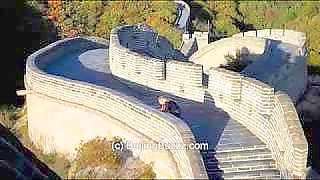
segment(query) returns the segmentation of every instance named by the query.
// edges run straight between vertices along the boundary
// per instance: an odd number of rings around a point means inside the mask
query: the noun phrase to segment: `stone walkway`
[[[212,108],[205,104],[191,101],[183,98],[175,97],[169,94],[134,84],[122,79],[119,79],[112,75],[108,67],[108,49],[95,49],[90,51],[78,52],[73,54],[69,54],[60,59],[54,61],[44,70],[49,73],[66,77],[71,79],[88,82],[107,87],[122,93],[128,96],[133,96],[138,99],[143,103],[152,107],[159,109],[157,102],[157,96],[162,95],[167,95],[173,97],[178,103],[182,110],[182,118],[189,126],[195,135],[197,142],[208,142],[210,150],[212,153],[211,159],[215,159],[214,156],[220,152],[225,153],[233,149],[236,149],[244,151],[247,149],[258,148],[266,149],[270,156],[270,152],[263,143],[243,126],[231,119],[223,110],[216,107]],[[204,154],[204,158],[208,170],[214,170],[215,173],[220,167],[217,163],[214,168],[208,168],[209,167],[207,162],[208,156]],[[269,157],[268,165],[274,163],[271,157]],[[234,171],[238,171],[239,170],[233,167]],[[250,155],[256,155],[254,151]],[[249,157],[248,153],[243,157]],[[229,153],[229,157],[233,153]],[[211,178],[216,177],[210,175]],[[255,160],[253,157],[251,160]],[[234,177],[240,176],[235,175]]]

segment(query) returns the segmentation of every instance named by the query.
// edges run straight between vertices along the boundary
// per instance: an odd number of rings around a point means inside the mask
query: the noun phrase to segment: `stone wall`
[[[292,30],[274,29],[264,29],[262,30],[252,31],[248,31],[243,33],[239,33],[232,36],[233,37],[244,37],[242,36],[249,37],[256,37],[270,39],[276,40],[295,45],[302,48],[298,51],[300,51],[300,55],[303,56],[307,53],[307,43],[306,45],[307,40],[306,35],[305,33]]]
[[[208,74],[208,70],[212,67],[218,67],[222,64],[226,64],[227,60],[225,59],[225,55],[230,55],[235,57],[236,53],[236,50],[239,49],[241,53],[249,53],[255,55],[260,55],[264,53],[266,48],[267,41],[264,39],[249,37],[232,37],[230,38],[225,38],[211,43],[205,47],[203,49],[199,50],[190,57],[189,60],[195,63],[203,65],[204,69],[204,73]]]
[[[118,32],[122,28],[115,28],[110,34],[110,46],[109,57],[110,69],[113,75],[123,78],[141,85],[171,93],[175,95],[203,103],[204,94],[204,90],[202,87],[202,66],[191,62],[172,60],[164,60],[150,57],[146,55],[131,51],[123,46],[120,42]]]
[[[267,47],[267,40],[263,38],[247,37],[235,37],[231,38],[226,38],[215,42],[194,54],[191,58],[194,62],[200,62],[205,68],[205,73],[209,75],[209,79],[208,88],[201,86],[200,73],[201,69],[201,65],[188,62],[178,61],[166,61],[163,71],[165,75],[163,80],[150,77],[141,76],[130,77],[131,81],[144,85],[151,88],[171,93],[175,95],[200,102],[207,100],[213,100],[216,106],[223,109],[234,119],[238,121],[245,126],[260,139],[269,146],[271,150],[283,177],[301,177],[306,167],[307,155],[307,143],[298,117],[293,102],[284,94],[280,92],[275,92],[274,88],[262,82],[252,78],[246,77],[238,73],[218,68],[210,68],[213,66],[206,66],[203,62],[211,63],[213,59],[218,61],[217,65],[226,60],[219,61],[225,54],[229,53],[232,55],[231,49],[235,50],[241,48],[247,48],[251,54],[263,54]],[[116,42],[111,42],[112,49],[122,49],[123,47]],[[118,64],[117,59],[115,54],[110,53],[109,59],[115,58],[114,64]],[[121,71],[114,68],[112,73],[116,75]],[[148,83],[140,83],[143,78],[147,79]],[[215,49],[215,53],[207,53]],[[118,34],[114,31],[112,37]],[[213,97],[208,99],[208,94]],[[116,37],[111,41],[117,41]],[[295,162],[294,166],[289,162]],[[128,55],[133,52],[127,51]],[[147,59],[144,55],[139,56]]]
[[[275,93],[273,88],[257,80],[247,77],[245,77],[237,73],[223,69],[212,68],[209,72],[209,77],[208,92],[213,97],[215,105],[224,109],[231,117],[239,122],[249,129],[254,134],[265,143],[266,143],[271,150],[283,177],[298,177],[302,176],[306,167],[308,148],[307,142],[299,119],[293,103],[287,95],[281,92],[277,92]]]
[[[82,106],[86,109],[90,109],[98,114],[109,116],[115,119],[125,127],[124,131],[128,128],[148,139],[154,142],[169,143],[177,143],[186,144],[195,143],[195,139],[189,127],[182,121],[172,115],[167,114],[163,114],[146,105],[142,104],[135,98],[126,96],[107,88],[87,83],[64,78],[60,76],[48,74],[42,70],[53,60],[51,56],[58,57],[69,50],[102,46],[92,42],[92,38],[72,38],[58,41],[48,46],[41,49],[28,57],[26,69],[26,75],[25,82],[27,90],[32,93],[27,95],[27,106],[36,108],[28,112],[29,132],[32,141],[40,147],[46,152],[59,151],[63,153],[67,152],[72,154],[73,150],[79,139],[73,140],[69,137],[63,137],[64,141],[59,143],[62,139],[57,138],[59,131],[43,129],[42,123],[47,124],[53,124],[47,116],[56,113],[49,108],[44,115],[37,115],[36,109],[40,110],[35,103],[49,103],[43,98],[34,98],[38,95],[55,99],[77,105]],[[206,171],[199,151],[181,150],[170,150],[170,154],[172,158],[171,164],[176,164],[176,171],[171,169],[175,174],[170,174],[176,178],[207,178]],[[94,135],[87,129],[86,132],[73,131],[79,133],[75,135],[85,139]],[[83,116],[87,121],[81,121],[82,126],[92,126],[90,119],[93,113]],[[158,164],[155,164],[158,172],[167,171]],[[69,146],[62,149],[62,143],[73,142]],[[141,159],[151,159],[157,154],[150,155]],[[164,159],[168,160],[169,155],[163,154]],[[80,126],[75,119],[73,126]],[[68,117],[59,117],[66,121]],[[95,122],[100,117],[95,116]],[[102,120],[101,116],[99,122],[103,124]],[[91,133],[89,136],[82,135]],[[76,109],[68,110],[74,112]],[[52,107],[57,107],[57,105],[52,105]],[[65,126],[61,122],[60,126]],[[43,126],[49,128],[48,125]],[[69,111],[65,110],[66,114]],[[90,130],[95,132],[95,129]]]
[[[282,46],[290,47],[291,55],[284,59],[280,59],[280,57],[272,59],[261,59],[256,64],[255,62],[246,67],[242,72],[245,74],[251,74],[251,76],[271,85],[278,90],[283,91],[289,95],[292,100],[296,103],[301,97],[304,93],[307,87],[307,41],[305,33],[291,30],[273,29],[263,29],[265,30],[250,31],[233,35],[233,37],[254,37],[269,39],[283,42],[284,43],[288,43],[289,45],[285,44]],[[272,51],[271,41],[268,40],[269,44],[268,53]],[[286,50],[279,48],[281,51],[286,52]],[[260,69],[265,69],[264,71],[258,70]]]
[[[217,107],[221,107],[234,119],[240,122],[265,143],[269,146],[271,150],[283,177],[299,177],[304,174],[307,158],[307,143],[300,122],[293,104],[286,94],[279,92],[274,92],[273,88],[257,80],[223,69],[213,68],[207,71],[209,78],[208,88],[202,86],[202,66],[194,63],[171,60],[164,60],[153,58],[131,51],[119,43],[117,29],[110,34],[109,60],[110,70],[114,75],[145,86],[199,102],[204,102],[205,94],[209,94]],[[26,85],[31,94],[38,94],[74,104],[78,104],[103,114],[109,115],[134,131],[141,134],[155,142],[172,143],[194,143],[195,139],[191,131],[184,122],[169,114],[162,114],[148,106],[142,104],[134,98],[125,96],[110,89],[64,78],[48,74],[41,70],[47,66],[57,55],[79,48],[88,49],[92,45],[83,38],[76,38],[56,42],[32,54],[27,60]],[[177,173],[181,178],[206,178],[207,176],[200,153],[196,151],[172,151],[170,153],[176,165]],[[56,147],[52,135],[48,132],[42,140],[38,138],[37,131],[41,126],[33,127],[32,122],[29,133],[34,142],[40,142],[41,146],[50,152]],[[263,53],[266,40],[261,39],[249,38],[237,38],[252,41],[256,53]],[[35,103],[31,100],[28,101],[33,96],[27,96],[27,103]],[[35,112],[30,115],[30,122],[34,121],[33,116]]]

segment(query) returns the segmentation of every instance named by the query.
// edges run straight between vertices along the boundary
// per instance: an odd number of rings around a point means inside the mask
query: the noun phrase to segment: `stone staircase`
[[[203,159],[210,179],[261,179],[259,178],[268,179],[280,179],[280,171],[276,168],[276,164],[269,149],[260,145],[260,147],[240,149],[220,150],[216,151],[212,150],[202,152]]]
[[[209,147],[209,151],[202,151],[201,153],[210,179],[281,179],[280,172],[277,168],[275,160],[273,159],[272,154],[269,148],[259,139],[246,128],[235,120],[230,119],[227,123],[224,129],[219,138],[218,143],[214,146]]]

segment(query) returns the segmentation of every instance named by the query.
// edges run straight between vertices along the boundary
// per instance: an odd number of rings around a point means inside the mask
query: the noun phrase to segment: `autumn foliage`
[[[72,37],[79,35],[90,35],[102,37],[108,39],[110,31],[115,27],[127,24],[145,23],[151,26],[163,36],[168,38],[177,48],[180,44],[181,40],[181,32],[178,32],[174,26],[177,11],[176,10],[176,4],[169,1],[90,1],[67,1],[56,0],[52,1],[47,1],[48,10],[47,15],[50,20],[55,23],[59,30],[61,38]]]

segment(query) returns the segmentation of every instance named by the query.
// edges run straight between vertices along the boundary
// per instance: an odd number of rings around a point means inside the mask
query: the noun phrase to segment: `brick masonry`
[[[274,88],[262,82],[252,78],[246,77],[238,73],[229,71],[224,69],[212,68],[208,70],[209,80],[208,87],[201,86],[201,79],[202,69],[199,65],[181,61],[161,61],[166,64],[160,71],[166,74],[159,87],[159,80],[146,74],[140,74],[137,76],[131,76],[126,78],[127,79],[155,89],[175,94],[175,95],[201,102],[205,100],[203,92],[211,95],[216,106],[222,108],[233,118],[242,124],[265,143],[266,143],[271,150],[283,177],[301,177],[305,171],[307,159],[307,142],[305,137],[293,103],[285,93],[281,92],[275,92]],[[290,42],[296,45],[304,46],[304,36],[299,38],[302,33],[296,32],[294,38],[283,37],[279,34],[279,30],[274,30],[272,34],[278,39]],[[261,49],[256,49],[257,53],[264,53],[266,40],[260,39],[254,40],[251,36],[251,39],[247,39],[246,42],[251,42],[263,44]],[[123,45],[114,38],[110,44],[115,46],[111,49],[123,49]],[[125,78],[120,70],[115,68],[111,70],[113,74]],[[124,56],[126,55],[110,53],[109,59],[122,59],[116,56]],[[110,36],[113,37],[119,35],[116,28]],[[197,89],[200,94],[195,91],[186,91],[191,87]],[[115,67],[120,62],[112,61]],[[135,54],[142,58],[145,57],[141,55]],[[145,82],[138,81],[144,78]],[[262,35],[265,31],[258,32]],[[130,55],[134,52],[126,52]],[[196,54],[193,58],[197,58]]]
[[[171,143],[177,143],[186,144],[195,143],[195,139],[190,129],[184,122],[177,118],[162,114],[152,108],[142,104],[134,98],[125,96],[112,90],[91,84],[48,74],[38,67],[44,68],[52,60],[50,56],[56,50],[55,56],[62,55],[66,52],[64,47],[65,44],[74,48],[90,48],[87,39],[81,38],[75,38],[58,41],[36,52],[29,57],[27,62],[26,77],[25,83],[28,90],[33,94],[38,94],[80,105],[111,116],[121,121],[122,123],[156,142]],[[172,150],[171,153],[176,164],[180,175],[174,178],[208,178],[199,151]],[[29,112],[27,116],[31,117],[28,119],[30,127],[29,133],[31,140],[46,152],[51,152],[57,150],[55,146],[55,142],[52,138],[53,134],[47,133],[38,133],[42,129],[33,122],[37,119],[31,118],[37,114]],[[28,102],[28,95],[27,97],[27,106],[32,107],[32,101]],[[85,40],[87,43],[82,44]]]
[[[109,58],[110,70],[114,75],[154,89],[161,90],[185,98],[204,103],[206,97],[210,95],[213,102],[225,111],[234,119],[242,124],[265,143],[270,149],[278,167],[283,177],[301,177],[305,170],[307,158],[307,143],[293,103],[287,95],[282,92],[274,92],[273,88],[257,80],[243,76],[237,73],[222,69],[212,68],[208,71],[209,77],[208,87],[202,85],[202,77],[203,69],[201,65],[169,59],[164,60],[145,56],[129,50],[119,42],[118,31],[121,27],[113,30],[110,35]],[[104,43],[102,39],[90,37],[91,38],[75,38],[58,41],[36,52],[28,57],[25,83],[28,90],[34,94],[38,94],[84,106],[112,116],[128,126],[157,142],[180,143],[195,143],[195,138],[188,126],[182,121],[176,118],[162,114],[152,108],[142,104],[134,98],[125,96],[110,89],[49,74],[42,70],[56,57],[77,49],[87,49],[91,47],[87,40]],[[181,178],[207,178],[206,170],[199,152],[195,151],[171,151],[174,160]],[[49,133],[43,137],[38,136],[38,127],[30,127],[29,134],[32,140],[49,152],[55,150],[55,145]],[[143,47],[144,42],[138,42]]]

